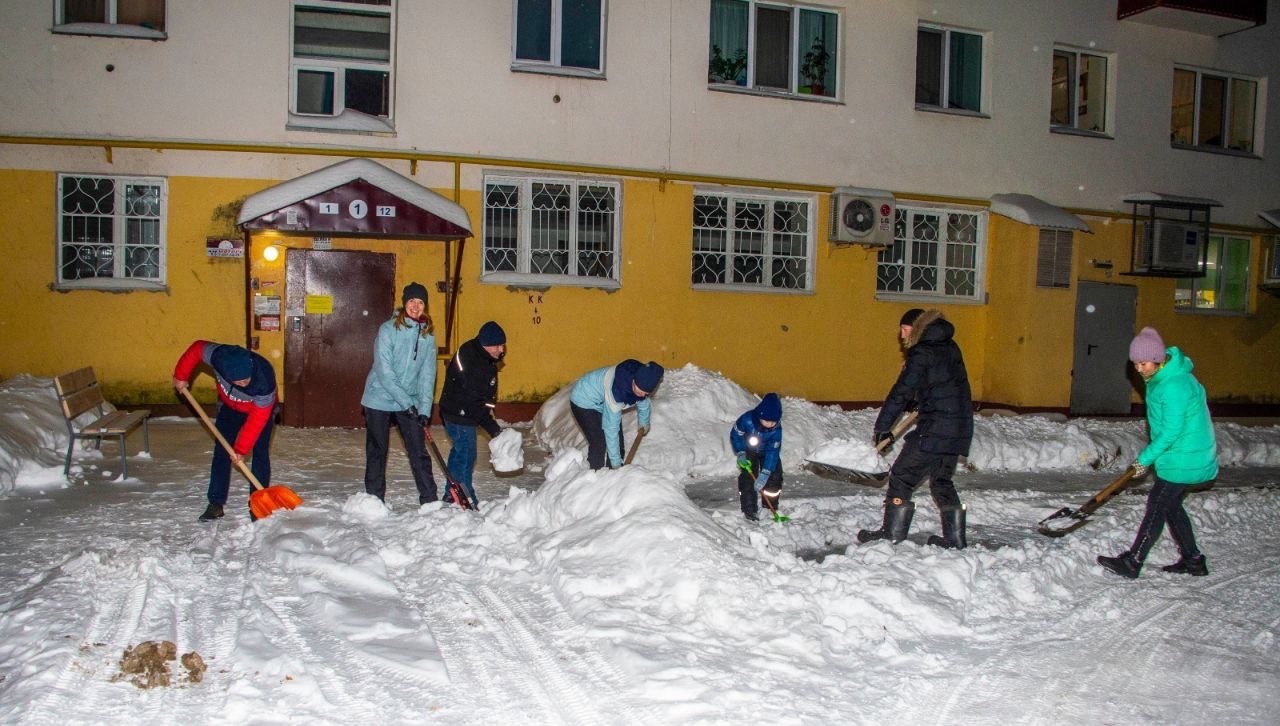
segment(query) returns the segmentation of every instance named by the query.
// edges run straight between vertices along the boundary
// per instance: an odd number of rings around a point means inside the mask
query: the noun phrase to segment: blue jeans
[[[477,427],[447,422],[443,425],[452,442],[447,462],[448,473],[463,487],[465,493],[474,505],[479,505],[472,483],[473,470],[477,454]]]
[[[232,466],[229,454],[221,444],[215,443],[213,452],[207,496],[210,504],[225,505],[229,494],[230,473]],[[271,468],[270,453],[270,440],[274,424],[274,410],[250,452],[250,469],[253,474],[264,487],[270,486]],[[219,403],[214,423],[215,427],[230,444],[234,445],[236,438],[247,420],[247,415]]]

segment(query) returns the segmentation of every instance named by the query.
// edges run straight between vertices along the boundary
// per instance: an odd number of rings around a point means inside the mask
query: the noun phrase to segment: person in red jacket
[[[214,426],[232,446],[234,453],[229,455],[222,445],[214,446],[207,494],[208,507],[199,517],[200,522],[222,518],[229,491],[231,462],[241,463],[248,457],[251,461],[251,471],[263,486],[269,486],[271,471],[269,447],[277,398],[276,378],[272,365],[263,357],[240,346],[197,340],[190,345],[179,359],[174,371],[173,386],[180,391],[187,390],[198,366],[206,363],[216,377],[219,400]]]

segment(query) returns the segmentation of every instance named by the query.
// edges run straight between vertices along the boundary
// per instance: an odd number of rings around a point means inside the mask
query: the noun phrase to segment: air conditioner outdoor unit
[[[1145,225],[1142,247],[1138,259],[1139,267],[1144,269],[1177,272],[1200,272],[1205,243],[1203,226],[1194,223],[1161,219],[1157,219],[1151,224]]]
[[[887,246],[894,243],[895,199],[890,191],[849,187],[840,187],[832,193],[830,242],[837,244],[857,244]]]

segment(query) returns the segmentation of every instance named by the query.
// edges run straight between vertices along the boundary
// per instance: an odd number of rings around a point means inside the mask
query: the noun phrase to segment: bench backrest
[[[102,405],[105,403],[94,372],[90,366],[55,377],[54,382],[65,417],[69,420],[73,419],[88,410]]]

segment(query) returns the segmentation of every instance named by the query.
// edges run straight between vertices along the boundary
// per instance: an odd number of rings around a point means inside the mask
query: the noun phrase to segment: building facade
[[[1192,358],[1215,403],[1280,404],[1277,268],[1274,250],[1280,237],[1280,108],[1268,82],[1280,72],[1280,2],[1187,3],[847,0],[842,2],[485,0],[272,0],[251,3],[186,0],[51,0],[0,5],[0,237],[7,304],[0,312],[0,379],[19,373],[49,375],[92,364],[114,401],[170,402],[172,361],[193,338],[248,343],[277,363],[286,409],[292,394],[351,396],[326,385],[332,367],[361,369],[359,356],[409,280],[427,284],[442,358],[491,318],[509,333],[502,400],[537,403],[587,370],[628,357],[717,370],[751,388],[824,401],[879,401],[898,372],[897,318],[909,307],[940,307],[956,326],[977,399],[996,405],[1109,413],[1137,401],[1123,353],[1135,328],[1151,324]],[[466,211],[470,235],[435,236],[300,224],[281,207],[273,225],[248,225],[241,212],[290,183],[351,159],[372,160],[393,174],[372,192],[411,202],[420,186]],[[288,200],[343,215],[355,209],[315,195]],[[381,270],[358,285],[343,274],[369,263]],[[391,203],[368,207],[369,216],[399,214]],[[324,326],[349,310],[353,327]],[[312,264],[330,270],[324,282],[311,279]]]

